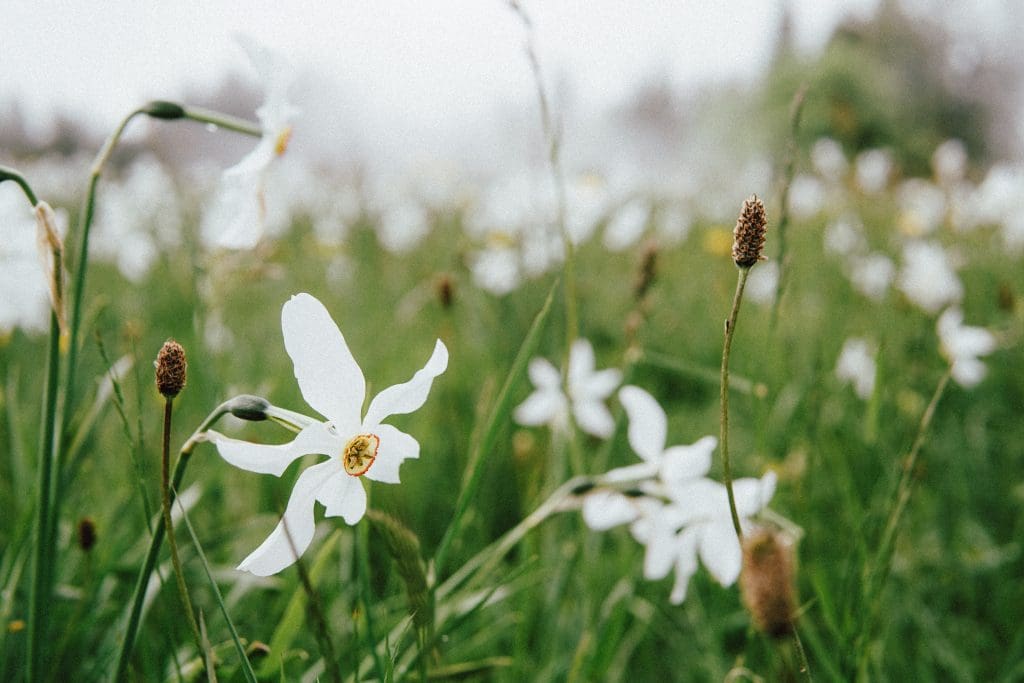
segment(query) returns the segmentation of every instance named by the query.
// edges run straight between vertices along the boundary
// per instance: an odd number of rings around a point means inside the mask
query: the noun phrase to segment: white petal
[[[268,576],[278,572],[294,563],[310,544],[315,530],[314,517],[314,502],[320,487],[334,484],[339,473],[344,474],[335,461],[327,461],[305,469],[298,478],[290,496],[287,507],[282,519],[266,540],[239,565],[238,569],[248,571],[259,576]]]
[[[705,478],[682,480],[666,488],[671,499],[675,501],[683,516],[682,524],[692,524],[714,519],[731,519],[726,488],[722,483]]]
[[[208,432],[208,439],[215,444],[221,457],[232,465],[251,472],[271,474],[279,477],[294,460],[308,454],[336,455],[344,445],[337,436],[330,433],[324,423],[317,422],[305,428],[289,443],[275,445],[259,444],[230,438],[212,430]]]
[[[380,392],[370,403],[362,424],[373,427],[391,415],[410,413],[420,408],[426,400],[434,379],[446,370],[448,362],[448,350],[441,341],[437,340],[432,355],[423,368],[415,373],[413,377],[407,382],[389,387]]]
[[[686,528],[678,535],[677,540],[675,571],[675,581],[670,596],[670,604],[681,604],[685,599],[689,581],[698,568],[697,557],[697,545],[699,538],[698,528]]]
[[[774,494],[777,482],[777,475],[769,470],[761,479],[747,478],[738,479],[733,482],[733,486],[736,502],[737,512],[741,518],[749,517],[759,512],[769,503]]]
[[[359,481],[359,477],[350,476],[334,463],[341,473],[330,479],[328,484],[320,488],[316,497],[319,502],[325,506],[325,516],[341,516],[347,524],[354,525],[363,518],[367,505],[367,498],[363,484]]]
[[[700,477],[706,475],[712,464],[712,454],[717,445],[717,438],[712,436],[706,436],[691,445],[670,447],[665,451],[661,466],[661,478],[668,485]]]
[[[516,408],[513,415],[516,422],[526,426],[537,426],[553,422],[558,414],[564,410],[565,400],[560,391],[549,389],[538,389],[527,397],[525,401]]]
[[[589,398],[603,400],[611,395],[621,382],[622,374],[618,369],[611,368],[593,373],[583,380],[580,386],[576,387],[576,398]]]
[[[577,423],[582,431],[594,436],[607,439],[614,432],[615,422],[607,407],[601,401],[580,401],[575,404],[574,413]]]
[[[618,468],[610,470],[601,476],[601,480],[607,483],[611,483],[631,481],[641,481],[655,476],[658,472],[657,466],[652,463],[643,462],[632,465]]]
[[[699,552],[701,560],[715,579],[723,586],[730,586],[735,582],[739,575],[742,563],[742,555],[740,545],[734,528],[730,520],[720,520],[702,525],[700,533]]]
[[[535,387],[546,389],[556,389],[560,392],[562,383],[560,373],[550,362],[543,358],[533,358],[528,365],[528,374],[531,381]]]
[[[311,407],[332,421],[340,433],[354,433],[360,422],[359,417],[365,394],[365,380],[347,345],[341,332],[322,303],[306,292],[293,296],[282,308],[282,326],[286,349],[294,364],[294,372],[304,398]]]
[[[376,459],[364,476],[372,480],[387,483],[400,483],[399,476],[399,469],[402,462],[406,459],[414,459],[419,457],[420,446],[415,438],[389,425],[379,425],[374,428],[374,433],[380,438]]]
[[[972,388],[981,382],[987,373],[987,368],[983,362],[974,358],[962,358],[954,362],[952,366],[952,377],[957,383],[966,388]]]
[[[262,234],[264,218],[261,199],[262,191],[262,178],[260,174],[236,174],[224,175],[208,209],[203,214],[200,231],[204,243],[210,246],[231,249],[249,249],[257,244]]]
[[[587,494],[584,498],[582,508],[582,518],[589,528],[598,531],[603,531],[622,524],[633,522],[638,516],[638,509],[628,497],[614,491],[598,490]]]
[[[662,408],[650,394],[636,386],[629,385],[622,388],[619,393],[620,401],[629,418],[628,440],[635,452],[645,460],[652,461],[660,460],[665,446],[667,427],[667,418]]]
[[[644,578],[650,580],[658,580],[665,577],[670,571],[675,560],[677,548],[675,528],[668,519],[661,517],[655,517],[649,530],[650,534],[646,544],[647,550],[644,563]]]
[[[567,378],[569,386],[574,387],[578,386],[588,377],[592,374],[595,368],[595,355],[592,346],[588,340],[580,338],[574,341],[570,350],[568,362]]]

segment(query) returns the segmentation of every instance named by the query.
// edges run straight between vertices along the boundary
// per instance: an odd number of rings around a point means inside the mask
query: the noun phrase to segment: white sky
[[[535,94],[523,52],[524,30],[502,0],[336,2],[209,2],[189,1],[156,3],[127,0],[84,2],[0,0],[0,103],[14,98],[34,120],[46,121],[55,104],[74,110],[106,132],[130,109],[146,99],[179,97],[185,84],[215,84],[226,68],[249,74],[245,56],[232,37],[243,32],[287,55],[299,67],[331,80],[343,97],[334,103],[371,136],[397,130],[402,135],[429,135],[495,114],[505,105],[533,103]],[[569,88],[579,105],[599,108],[619,101],[646,77],[656,73],[684,85],[752,75],[767,59],[774,41],[783,2],[779,0],[652,0],[524,1],[535,26],[535,39],[543,70],[552,82]],[[793,0],[798,42],[809,49],[822,44],[833,26],[846,14],[870,12],[878,0]]]

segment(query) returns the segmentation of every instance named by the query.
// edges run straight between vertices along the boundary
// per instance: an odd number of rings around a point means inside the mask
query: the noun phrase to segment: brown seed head
[[[91,518],[85,517],[80,520],[78,526],[78,538],[79,546],[83,551],[88,553],[95,545],[97,540],[97,536],[95,524]]]
[[[749,268],[763,258],[763,250],[767,225],[764,203],[755,195],[753,195],[744,202],[734,230],[734,241],[732,249],[733,260],[740,268]]]
[[[444,309],[451,308],[454,302],[454,284],[451,276],[447,274],[441,274],[436,281],[436,291],[438,299]]]
[[[792,632],[796,608],[796,602],[793,584],[794,576],[794,555],[793,546],[789,538],[780,532],[768,529],[759,529],[743,538],[743,567],[740,579],[740,587],[744,603],[751,615],[754,625],[763,632],[773,637],[783,637]]]
[[[654,282],[656,275],[656,270],[659,248],[657,243],[653,241],[649,241],[645,245],[642,252],[640,264],[634,286],[634,298],[638,301],[642,300],[645,296]]]
[[[172,398],[178,395],[185,386],[186,380],[187,363],[183,347],[173,339],[169,339],[164,344],[159,353],[155,364],[156,368],[156,384],[160,393],[167,398]]]

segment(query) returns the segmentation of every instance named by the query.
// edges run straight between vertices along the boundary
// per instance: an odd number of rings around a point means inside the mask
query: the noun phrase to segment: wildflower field
[[[887,146],[856,150],[823,133],[804,144],[800,107],[815,107],[817,83],[776,93],[791,111],[772,132],[771,171],[724,185],[689,168],[687,192],[565,167],[542,99],[538,138],[552,154],[525,174],[415,195],[289,160],[287,147],[302,104],[289,102],[282,56],[246,42],[268,99],[246,120],[176,102],[145,103],[126,126],[218,128],[209,135],[251,137],[252,148],[237,165],[203,174],[166,168],[145,154],[113,164],[119,131],[91,161],[60,170],[47,158],[0,159],[3,327],[0,362],[0,674],[2,680],[255,681],[483,680],[488,681],[1024,681],[1024,474],[1024,419],[1022,165],[973,163],[961,139],[933,139],[920,170]]]

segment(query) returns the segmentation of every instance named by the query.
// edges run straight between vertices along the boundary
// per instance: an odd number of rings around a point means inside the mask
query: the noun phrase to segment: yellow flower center
[[[341,454],[342,463],[346,473],[352,476],[361,476],[369,470],[376,458],[380,441],[379,437],[374,434],[361,434],[352,438],[346,445]]]
[[[286,151],[292,135],[292,127],[289,125],[282,129],[276,137],[274,150],[276,156],[282,156]]]

